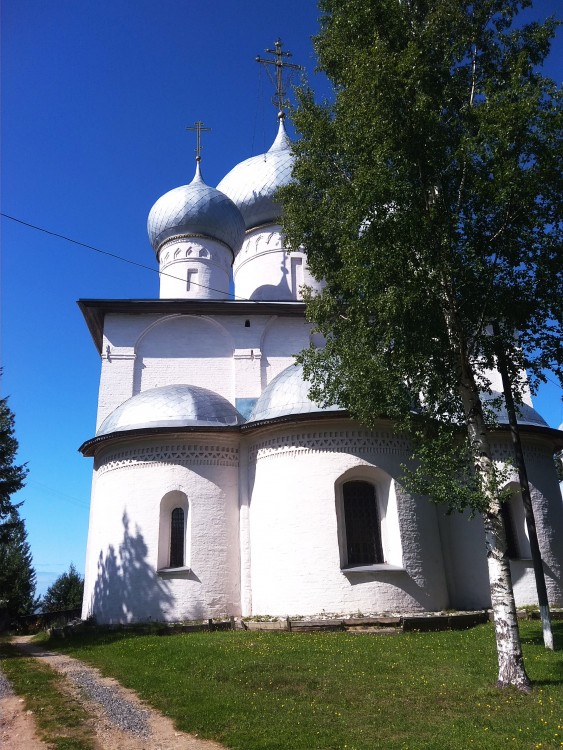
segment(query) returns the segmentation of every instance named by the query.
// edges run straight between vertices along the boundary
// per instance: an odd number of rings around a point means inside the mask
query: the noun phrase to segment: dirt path
[[[5,694],[0,697],[0,747],[15,750],[48,750],[47,745],[40,740],[36,734],[35,723],[31,714],[28,714],[23,705],[23,700],[12,694]]]
[[[52,668],[60,672],[66,677],[65,688],[84,705],[91,718],[99,746],[105,750],[225,750],[223,745],[175,730],[171,720],[140,701],[134,692],[123,687],[115,679],[102,677],[99,671],[71,657],[49,651],[30,643],[31,637],[21,636],[13,639],[12,643],[26,653],[44,661]],[[4,700],[12,700],[12,710],[17,714],[11,724],[7,724],[5,734],[3,721],[1,739],[7,741],[6,747],[19,748],[27,750],[42,750],[46,747],[42,742],[22,744],[23,735],[16,734],[24,731],[19,722],[26,719],[33,729],[33,723],[16,696],[9,696],[1,701],[4,712]],[[13,705],[14,699],[18,705]]]

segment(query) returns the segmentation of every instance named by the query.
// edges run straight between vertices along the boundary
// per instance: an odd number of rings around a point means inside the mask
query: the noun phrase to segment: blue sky
[[[75,301],[80,298],[158,298],[156,263],[146,233],[146,219],[153,202],[167,190],[190,181],[194,170],[194,136],[184,129],[200,118],[213,131],[203,140],[203,176],[213,186],[238,162],[269,147],[276,133],[276,113],[271,104],[271,84],[255,57],[279,37],[307,72],[310,84],[322,94],[328,92],[322,76],[315,75],[311,36],[317,32],[318,11],[313,0],[202,2],[191,0],[2,0],[2,212],[153,268],[153,272],[132,266],[2,219],[1,291],[2,295],[1,344],[4,370],[2,390],[16,416],[16,432],[20,445],[20,461],[27,461],[30,471],[26,488],[14,499],[26,501],[22,507],[41,592],[73,562],[82,572],[85,554],[92,464],[76,451],[79,445],[94,434],[100,361]],[[553,427],[563,422],[560,388],[548,384],[535,400],[538,409]],[[560,80],[563,46],[560,32],[546,72]],[[560,0],[542,0],[534,5],[537,16],[560,11]]]

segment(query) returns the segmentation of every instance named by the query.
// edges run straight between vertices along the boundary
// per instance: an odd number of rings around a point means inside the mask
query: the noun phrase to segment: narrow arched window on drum
[[[180,567],[184,566],[184,510],[179,507],[172,509],[171,518],[170,556],[170,562],[169,564],[171,568]]]

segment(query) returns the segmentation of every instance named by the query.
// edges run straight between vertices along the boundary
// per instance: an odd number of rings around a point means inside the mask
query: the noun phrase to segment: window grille
[[[347,550],[347,565],[369,565],[383,562],[383,557],[375,492],[374,487],[366,481],[350,481],[343,484],[343,495]]]
[[[170,568],[181,567],[184,565],[184,510],[181,508],[174,508],[171,514],[171,531],[170,554]]]

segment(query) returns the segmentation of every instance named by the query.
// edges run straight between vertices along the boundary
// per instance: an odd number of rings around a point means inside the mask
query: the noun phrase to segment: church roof
[[[341,412],[342,408],[337,405],[321,407],[309,398],[310,383],[304,379],[302,365],[294,363],[277,375],[264,390],[258,400],[248,420],[249,423],[283,417],[324,412]]]
[[[539,413],[530,405],[524,403],[516,405],[517,419],[518,424],[522,426],[533,426],[548,427],[549,425]],[[500,392],[494,391],[490,394],[483,394],[483,400],[486,404],[493,399],[503,399],[501,407],[496,406],[493,410],[499,424],[508,424],[509,420],[503,397]]]
[[[340,405],[320,406],[310,399],[308,394],[311,386],[304,378],[302,364],[293,364],[278,374],[264,390],[258,399],[248,419],[247,424],[272,419],[297,415],[344,411]],[[548,427],[547,423],[539,413],[532,407],[526,404],[517,405],[518,424],[522,426],[535,427]],[[508,417],[505,406],[493,408],[497,420],[500,425],[508,424]],[[497,391],[489,395],[484,394],[485,402],[502,396]]]
[[[228,246],[235,255],[238,251],[244,238],[244,224],[241,214],[230,198],[218,190],[207,185],[203,180],[198,162],[195,175],[191,183],[173,189],[161,196],[152,207],[148,218],[147,229],[152,246],[157,254],[163,243],[174,236],[202,236],[218,240]]]
[[[243,423],[244,419],[232,404],[220,395],[202,387],[182,384],[178,384],[150,389],[137,394],[120,405],[103,421],[96,434],[96,438],[116,432],[152,428],[189,427],[216,427],[235,426]]]
[[[281,206],[273,198],[277,189],[291,182],[294,157],[291,151],[291,143],[287,135],[281,117],[277,137],[269,150],[265,153],[246,159],[234,167],[219,183],[218,189],[230,197],[241,212],[247,230],[263,225],[276,222],[281,215]]]

